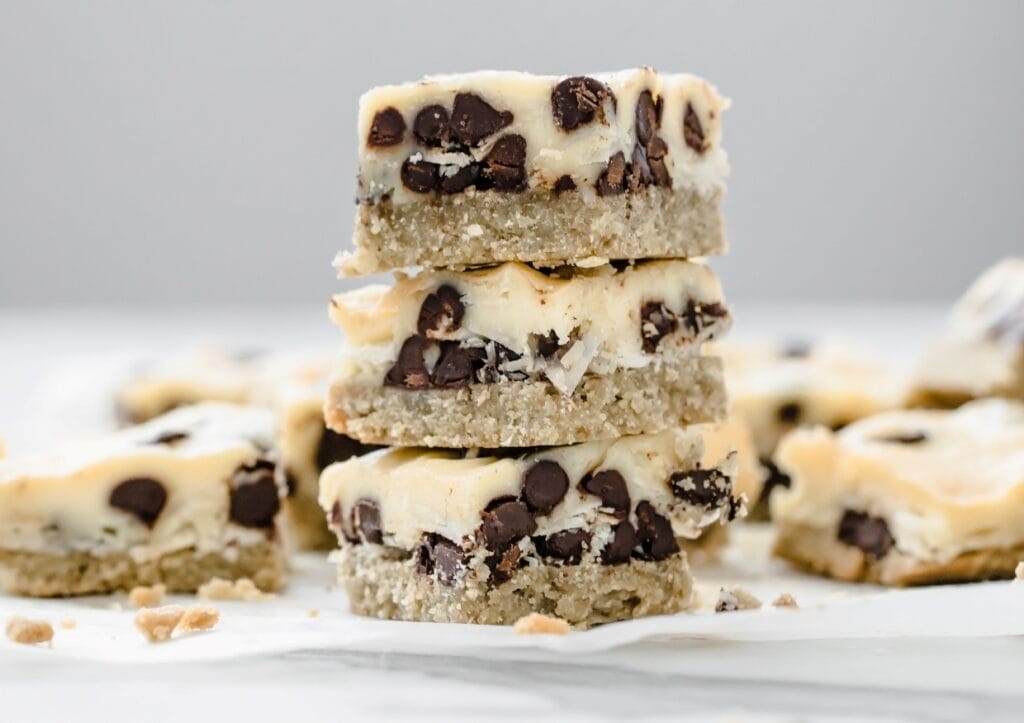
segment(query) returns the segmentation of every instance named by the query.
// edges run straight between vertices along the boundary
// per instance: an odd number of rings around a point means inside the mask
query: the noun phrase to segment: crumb
[[[242,578],[232,581],[216,577],[199,587],[196,595],[203,600],[256,602],[274,599],[274,595],[261,591],[250,578]]]
[[[799,607],[796,600],[790,593],[781,593],[772,603],[773,607],[795,608]]]
[[[1019,561],[1015,569],[1015,578],[1020,581],[1024,581],[1024,561]]]
[[[144,608],[138,611],[134,619],[135,626],[146,638],[151,643],[163,642],[170,639],[172,633],[186,612],[180,605],[169,605],[164,607],[154,608]]]
[[[513,627],[514,633],[518,635],[537,634],[543,634],[564,635],[570,632],[570,625],[563,619],[536,613],[532,613],[517,620]]]
[[[16,615],[8,620],[5,630],[7,637],[16,643],[32,645],[43,643],[52,643],[54,632],[53,628],[49,622],[42,620],[32,620]]]
[[[177,632],[186,633],[207,630],[213,627],[219,622],[220,616],[219,612],[215,607],[204,605],[192,605],[186,610],[175,628]]]
[[[314,608],[312,608],[307,611],[308,617],[313,618],[317,618],[319,615],[319,610]]]
[[[741,587],[736,586],[728,590],[721,587],[715,609],[716,612],[728,612],[744,610],[758,609],[762,607],[762,602],[756,597]]]
[[[77,620],[68,618],[70,619],[64,619],[59,622],[59,628],[66,630],[71,630],[77,628]]]
[[[133,587],[129,594],[129,601],[132,606],[136,608],[149,608],[158,607],[164,603],[166,592],[166,586],[162,584],[157,584],[150,587],[142,586]]]

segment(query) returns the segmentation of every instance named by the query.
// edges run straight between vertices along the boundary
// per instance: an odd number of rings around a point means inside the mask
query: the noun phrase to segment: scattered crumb
[[[151,643],[163,642],[170,639],[172,633],[177,625],[181,620],[185,613],[184,609],[179,605],[169,605],[164,607],[154,608],[144,608],[138,611],[134,619],[135,626],[146,638]]]
[[[795,608],[799,607],[794,597],[789,593],[781,593],[772,603],[773,607]]]
[[[32,645],[43,643],[52,643],[54,632],[53,628],[49,622],[42,620],[32,620],[16,615],[8,620],[5,630],[7,637],[16,643]]]
[[[261,591],[250,578],[243,578],[233,581],[216,577],[199,587],[196,595],[203,600],[256,602],[274,599],[275,595]]]
[[[741,587],[736,586],[728,590],[721,587],[715,609],[716,612],[728,612],[744,610],[758,609],[762,607],[762,601]]]
[[[150,587],[142,586],[134,587],[129,594],[129,601],[132,606],[136,608],[149,608],[158,607],[164,603],[166,592],[166,586],[162,584],[157,584]]]
[[[513,627],[514,633],[518,635],[539,634],[564,635],[570,632],[570,626],[565,620],[537,613],[532,613],[517,620]]]
[[[1016,580],[1024,581],[1024,561],[1019,561],[1015,569],[1015,576]]]
[[[188,633],[210,629],[218,623],[220,618],[219,612],[215,607],[204,605],[192,605],[185,612],[176,627],[176,631],[183,633]]]
[[[318,609],[312,608],[307,611],[308,617],[312,618],[316,618],[319,616],[320,612]]]
[[[77,620],[68,618],[70,619],[64,619],[59,622],[59,628],[66,630],[71,630],[77,628]]]

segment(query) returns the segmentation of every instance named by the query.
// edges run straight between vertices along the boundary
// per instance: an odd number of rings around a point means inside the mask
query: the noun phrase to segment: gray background
[[[1024,3],[849,2],[497,2],[267,2],[263,1],[61,2],[3,0],[0,14],[0,304],[13,305],[76,303],[284,303],[322,300],[339,286],[328,265],[336,249],[348,243],[353,209],[356,101],[362,90],[374,84],[415,79],[423,73],[490,67],[572,74],[642,64],[703,74],[735,101],[725,120],[725,142],[733,167],[726,208],[733,254],[715,264],[733,298],[898,299],[949,297],[993,259],[1024,248]]]

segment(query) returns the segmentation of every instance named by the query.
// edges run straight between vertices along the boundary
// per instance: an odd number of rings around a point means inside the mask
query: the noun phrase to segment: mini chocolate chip
[[[556,559],[569,564],[579,564],[585,551],[591,540],[590,532],[583,530],[576,529],[557,532],[547,536],[534,538],[535,546],[541,556]]]
[[[485,564],[490,568],[492,581],[499,584],[506,582],[510,579],[515,569],[520,565],[522,553],[518,546],[513,546],[505,550],[490,556],[485,559]]]
[[[513,113],[506,111],[499,112],[479,96],[471,93],[460,93],[455,96],[449,128],[451,135],[460,142],[470,147],[475,147],[484,139],[513,122]]]
[[[417,193],[427,193],[438,188],[439,182],[439,168],[438,164],[420,160],[414,162],[411,158],[402,163],[400,174],[403,184],[410,190]]]
[[[884,435],[876,437],[875,440],[881,442],[909,445],[915,445],[923,443],[929,439],[929,435],[923,431],[918,430],[907,432]]]
[[[482,513],[483,521],[481,529],[483,537],[489,549],[496,552],[504,551],[507,547],[525,536],[531,535],[536,529],[536,523],[524,501],[509,500],[490,505],[488,510]]]
[[[174,431],[166,431],[159,434],[148,443],[152,445],[162,445],[173,446],[182,441],[186,440],[189,436],[188,432]]]
[[[553,89],[551,94],[552,112],[555,124],[564,130],[571,131],[579,126],[589,124],[597,116],[603,124],[608,124],[603,105],[606,99],[614,97],[609,88],[596,79],[583,76],[574,76],[560,81]]]
[[[430,147],[439,147],[447,143],[449,127],[449,116],[447,110],[440,105],[430,105],[422,109],[415,117],[413,127],[413,135],[420,144]]]
[[[546,358],[554,357],[561,350],[565,348],[560,344],[558,335],[553,329],[546,334],[542,335],[535,335],[536,355]]]
[[[375,501],[363,498],[357,501],[352,509],[350,519],[352,536],[367,543],[376,544],[382,544],[383,538],[379,506]]]
[[[688,504],[710,508],[714,508],[723,504],[725,500],[731,496],[732,488],[732,480],[717,469],[697,469],[688,471],[672,473],[669,480],[670,486],[675,496]]]
[[[669,173],[664,159],[667,155],[668,151],[667,146],[663,140],[659,137],[655,135],[647,144],[645,149],[646,153],[646,158],[652,174],[654,185],[661,187],[669,187],[673,184]]]
[[[395,145],[401,143],[406,127],[405,122],[400,112],[395,107],[389,107],[376,113],[372,122],[367,141],[370,147],[383,147]]]
[[[641,324],[642,346],[645,353],[652,353],[656,351],[662,339],[678,329],[678,317],[661,302],[646,302],[641,309]]]
[[[245,527],[262,528],[273,528],[274,518],[280,508],[280,494],[274,475],[274,464],[265,460],[260,460],[250,465],[245,465],[236,470],[230,481],[230,505],[229,516],[232,521]]]
[[[765,471],[765,478],[759,500],[767,501],[772,491],[776,488],[781,487],[787,489],[791,487],[792,480],[789,475],[785,474],[775,463],[768,459],[763,459],[759,461]]]
[[[406,339],[401,348],[396,362],[387,373],[385,377],[385,385],[400,386],[412,389],[423,389],[429,385],[429,375],[426,368],[424,355],[430,342],[422,337],[418,336],[413,336]]]
[[[729,312],[725,306],[717,302],[697,302],[690,300],[683,313],[686,325],[693,335],[699,335],[715,321],[727,317]]]
[[[362,455],[379,448],[379,445],[365,445],[346,435],[337,433],[325,427],[318,444],[315,457],[317,468],[321,471],[331,464],[344,461],[356,456]]]
[[[865,513],[851,510],[846,510],[840,522],[837,537],[843,543],[857,547],[873,558],[878,559],[884,558],[894,544],[894,540],[885,521],[880,518],[872,517]]]
[[[465,556],[462,550],[456,543],[441,535],[434,533],[425,533],[422,541],[416,552],[416,558],[417,570],[422,574],[434,575],[441,581],[447,584],[453,583],[464,566],[465,562]]]
[[[679,551],[679,547],[676,541],[670,521],[656,512],[652,504],[647,501],[642,501],[636,506],[637,524],[637,531],[641,546],[646,557],[655,561],[663,560]]]
[[[600,498],[602,503],[602,507],[611,509],[616,517],[623,518],[628,514],[630,506],[630,498],[628,488],[624,478],[617,470],[603,470],[585,478],[580,484],[584,491]]]
[[[540,515],[548,515],[559,502],[564,498],[569,486],[569,479],[563,468],[556,462],[549,460],[541,460],[532,465],[524,475],[523,490],[523,497],[531,512]]]
[[[486,356],[484,348],[478,347],[462,347],[458,341],[446,341],[441,343],[441,353],[431,377],[431,382],[435,387],[444,388],[457,388],[467,386],[476,380],[476,369],[481,366]]]
[[[596,188],[600,196],[621,194],[625,190],[626,176],[626,163],[624,153],[619,151],[609,159],[606,169],[603,171],[597,181]]]
[[[526,151],[526,141],[522,136],[515,134],[510,134],[499,139],[485,158],[484,175],[493,185],[496,190],[506,192],[519,191],[526,188],[526,173],[525,169]]]
[[[637,543],[637,537],[635,529],[629,521],[624,521],[613,528],[612,538],[607,544],[602,552],[602,563],[609,565],[622,564],[628,562]]]
[[[791,400],[779,406],[776,412],[776,418],[780,423],[789,424],[794,424],[798,423],[802,416],[802,408],[800,404]]]
[[[554,189],[556,193],[559,193],[576,189],[577,187],[576,183],[570,175],[563,175],[557,179],[554,185]]]
[[[458,169],[453,173],[448,174],[441,171],[439,190],[445,194],[452,194],[462,192],[467,188],[477,184],[481,172],[481,168],[480,164],[474,163],[471,163]]]
[[[689,101],[686,107],[683,126],[685,144],[698,153],[703,153],[705,149],[704,142],[704,134],[700,120]]]
[[[465,308],[459,293],[453,286],[446,284],[441,286],[434,292],[428,295],[421,306],[417,322],[417,330],[420,335],[430,337],[447,334],[460,327],[464,316]]]
[[[151,478],[131,478],[120,483],[110,492],[109,503],[112,507],[126,511],[136,516],[145,526],[152,527],[165,505],[167,498],[166,490],[161,483]]]
[[[639,143],[645,146],[654,136],[659,124],[659,113],[650,91],[645,89],[638,97],[635,116],[636,135]]]
[[[650,167],[647,161],[646,153],[640,145],[636,144],[633,149],[627,182],[627,186],[632,193],[645,186],[651,185],[654,180]]]

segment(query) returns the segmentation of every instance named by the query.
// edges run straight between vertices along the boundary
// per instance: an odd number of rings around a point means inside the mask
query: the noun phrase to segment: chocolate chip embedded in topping
[[[186,432],[176,431],[166,431],[159,434],[148,443],[152,445],[162,445],[173,446],[187,439],[190,435]]]
[[[491,569],[491,580],[498,584],[506,582],[510,579],[514,570],[524,562],[521,558],[522,552],[518,546],[512,546],[502,552],[497,553],[486,558],[484,563]]]
[[[719,302],[699,302],[691,300],[687,304],[683,314],[687,327],[694,336],[699,335],[716,321],[727,317],[729,313],[727,308]]]
[[[803,411],[801,405],[794,401],[790,401],[779,406],[776,412],[776,417],[779,422],[785,424],[794,424],[798,423],[802,416]]]
[[[458,141],[467,146],[475,147],[483,140],[513,122],[513,113],[506,111],[498,111],[479,96],[471,93],[460,93],[455,96],[449,128],[451,135]]]
[[[709,508],[715,508],[721,506],[727,498],[731,497],[732,487],[732,480],[717,469],[697,469],[673,473],[669,479],[670,486],[675,496],[688,504]]]
[[[446,341],[441,343],[441,354],[431,377],[431,382],[435,387],[444,388],[457,388],[469,385],[476,380],[476,370],[483,365],[486,355],[485,350],[480,347],[462,347],[458,341]]]
[[[765,471],[765,479],[759,499],[759,502],[767,502],[773,490],[779,487],[789,489],[792,483],[790,476],[786,474],[773,462],[768,459],[763,459],[759,461]]]
[[[315,457],[317,468],[321,471],[331,464],[344,461],[380,448],[380,445],[365,445],[346,435],[337,433],[325,427],[318,444]]]
[[[418,193],[427,193],[438,188],[439,184],[439,168],[438,164],[410,158],[403,163],[400,171],[400,175],[403,183],[409,190]]]
[[[636,532],[629,520],[614,526],[612,537],[602,552],[602,563],[609,565],[623,564],[629,561],[637,542]]]
[[[479,381],[486,383],[495,383],[503,380],[522,381],[528,378],[528,374],[522,369],[508,368],[515,362],[521,359],[522,355],[495,341],[488,342],[488,348],[493,347],[493,356],[489,353],[478,371],[477,377]]]
[[[113,507],[134,514],[145,526],[152,527],[165,505],[167,498],[166,490],[161,483],[151,478],[131,478],[117,485],[109,495],[109,504]]]
[[[515,134],[510,134],[499,139],[484,160],[484,175],[493,185],[496,190],[506,192],[522,191],[526,186],[526,172],[525,168],[526,154],[526,141],[522,136]]]
[[[386,147],[401,143],[406,127],[405,122],[400,112],[395,107],[389,107],[376,113],[372,122],[367,141],[370,147]]]
[[[230,479],[230,503],[229,516],[232,521],[242,526],[256,528],[273,528],[274,518],[280,508],[280,494],[274,475],[274,464],[266,460],[259,460],[253,464],[240,467]]]
[[[677,316],[661,302],[646,302],[641,309],[641,325],[642,345],[644,352],[649,353],[655,352],[663,338],[677,330],[679,324]]]
[[[838,530],[837,537],[843,543],[857,547],[873,558],[878,559],[884,558],[895,542],[889,530],[887,523],[881,518],[872,517],[865,513],[851,510],[847,510],[841,519]]]
[[[929,435],[925,432],[920,430],[884,435],[875,438],[876,441],[890,443],[908,445],[915,445],[923,443],[929,439]]]
[[[432,337],[449,333],[460,327],[464,316],[465,308],[459,293],[453,286],[446,284],[441,286],[434,292],[428,295],[421,306],[417,322],[417,330],[420,335]]]
[[[602,503],[602,507],[611,509],[616,517],[623,518],[628,514],[630,507],[630,498],[628,488],[622,475],[616,470],[603,470],[585,478],[580,484],[583,490],[600,498]]]
[[[624,154],[620,150],[609,159],[606,169],[601,174],[597,181],[596,186],[599,195],[603,196],[620,194],[625,190],[626,184],[626,163]]]
[[[480,178],[481,168],[480,164],[474,163],[469,163],[468,165],[458,168],[452,172],[447,172],[448,166],[442,169],[439,176],[440,180],[439,189],[443,194],[450,194],[459,193],[474,185],[478,185],[478,179]]]
[[[577,187],[576,183],[570,175],[563,175],[557,179],[554,185],[554,191],[557,193],[561,193],[566,191],[575,190]]]
[[[525,536],[531,535],[536,529],[536,523],[524,502],[512,500],[489,504],[489,509],[482,514],[483,520],[481,530],[488,549],[495,551],[502,551],[515,542]]]
[[[465,555],[457,544],[441,535],[434,533],[425,533],[422,541],[416,551],[415,556],[417,569],[421,574],[434,575],[443,583],[450,584],[454,582],[465,563]]]
[[[589,124],[597,116],[604,125],[608,123],[604,108],[605,101],[610,98],[614,101],[614,97],[609,88],[596,79],[583,76],[565,78],[555,86],[551,93],[552,113],[556,125],[566,131],[571,131],[579,126]]]
[[[656,136],[647,143],[645,150],[647,160],[653,179],[654,185],[661,187],[669,187],[673,184],[665,161],[668,151],[667,145],[660,137]]]
[[[636,108],[635,119],[636,136],[641,145],[646,146],[654,137],[659,124],[660,107],[655,104],[650,90],[645,90],[639,95]]]
[[[364,498],[357,501],[353,507],[350,516],[351,533],[353,537],[364,542],[374,544],[382,544],[383,538],[379,506],[375,501]]]
[[[440,105],[431,105],[424,108],[416,115],[413,125],[413,135],[420,144],[430,147],[440,147],[447,143],[449,130],[449,116],[447,110]]]
[[[396,362],[387,373],[385,377],[385,385],[400,386],[412,389],[419,389],[426,388],[430,381],[425,362],[425,353],[431,342],[419,336],[413,336],[406,339],[401,348]]]
[[[547,536],[534,538],[535,547],[542,556],[559,560],[567,564],[579,564],[586,549],[590,545],[591,535],[588,531],[576,529],[557,532]]]
[[[523,498],[533,514],[544,515],[549,514],[554,508],[564,498],[569,486],[569,479],[563,468],[556,462],[549,460],[541,460],[532,465],[525,473],[523,485]]]
[[[660,561],[678,552],[679,550],[670,521],[656,512],[652,504],[647,501],[641,501],[636,507],[638,537],[645,556],[655,561]]]
[[[683,124],[684,140],[686,145],[698,153],[703,153],[705,149],[704,140],[704,134],[700,120],[691,103],[687,103]]]

